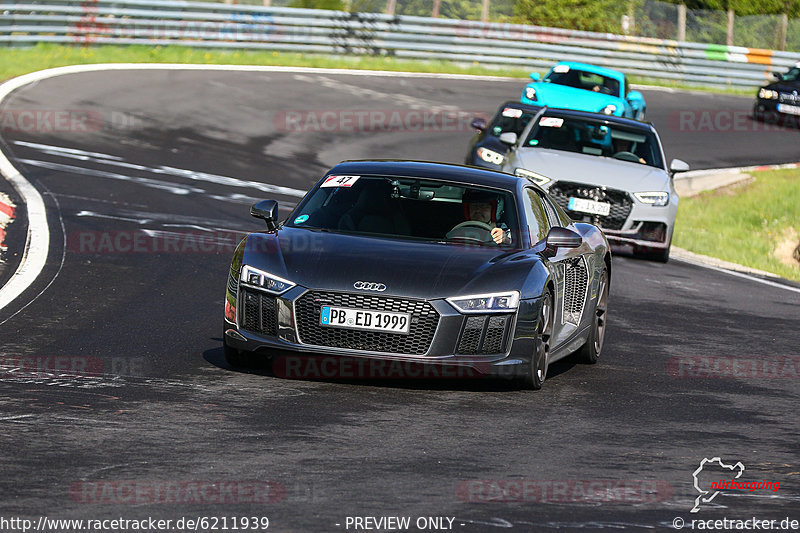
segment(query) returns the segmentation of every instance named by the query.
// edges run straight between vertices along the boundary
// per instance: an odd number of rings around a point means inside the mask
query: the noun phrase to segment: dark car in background
[[[496,170],[501,168],[508,146],[499,140],[501,134],[508,132],[512,132],[520,135],[530,121],[542,108],[541,106],[525,104],[514,101],[508,101],[499,107],[494,116],[488,124],[485,119],[476,117],[471,124],[479,132],[471,139],[464,164]]]
[[[776,122],[793,116],[795,122],[800,122],[800,84],[800,63],[785,73],[775,75],[776,81],[760,88],[753,109],[753,117],[757,120]]]
[[[530,388],[540,389],[551,362],[576,352],[582,362],[595,363],[603,346],[611,265],[608,241],[596,226],[572,221],[537,185],[525,178],[473,167],[425,162],[393,161],[348,161],[333,167],[307,194],[281,224],[277,218],[277,202],[267,199],[251,207],[251,215],[266,220],[267,230],[249,234],[236,248],[228,278],[223,333],[225,359],[235,367],[270,358],[276,351],[423,364],[469,367],[483,374],[520,377]],[[482,212],[490,222],[480,221],[472,212]]]

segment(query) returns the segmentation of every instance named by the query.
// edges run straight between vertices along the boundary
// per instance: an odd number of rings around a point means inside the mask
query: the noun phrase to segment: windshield
[[[506,107],[495,116],[490,126],[490,130],[494,136],[498,136],[506,132],[512,132],[519,136],[524,130],[527,125],[536,112],[529,111],[525,111],[521,109],[510,107]]]
[[[781,76],[782,81],[800,81],[800,68],[793,68]]]
[[[530,132],[523,146],[551,149],[585,154],[593,156],[608,157],[637,164],[642,164],[659,168],[663,168],[660,146],[654,134],[648,130],[629,128],[609,122],[585,119],[542,116]]]
[[[427,179],[393,178],[370,176],[327,176],[323,182],[299,204],[285,225],[292,227],[317,229],[349,234],[377,235],[411,240],[516,247],[519,241],[518,220],[513,195],[507,191],[474,187]]]
[[[620,83],[617,79],[605,76],[592,72],[584,71],[571,68],[565,65],[557,65],[544,79],[545,82],[553,83],[615,96],[620,96]]]

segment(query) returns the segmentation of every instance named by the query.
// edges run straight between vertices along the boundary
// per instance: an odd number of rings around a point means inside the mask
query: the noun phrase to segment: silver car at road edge
[[[519,136],[512,132],[502,134],[499,140],[511,146],[501,169],[506,172],[531,179],[543,188],[575,220],[588,222],[601,227],[612,245],[631,248],[635,255],[661,262],[668,261],[679,198],[672,183],[672,174],[689,170],[688,163],[674,158],[667,168],[659,135],[651,124],[629,119],[579,111],[543,108]]]

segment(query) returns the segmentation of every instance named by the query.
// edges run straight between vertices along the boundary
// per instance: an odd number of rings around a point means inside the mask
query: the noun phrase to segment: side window
[[[558,211],[550,199],[550,198],[537,192],[540,196],[543,204],[546,211],[548,221],[550,226],[566,226],[561,218],[558,213]]]
[[[538,242],[545,238],[550,228],[548,217],[545,206],[539,193],[533,189],[525,188],[526,194],[524,197],[524,204],[527,224],[530,235],[531,244]]]

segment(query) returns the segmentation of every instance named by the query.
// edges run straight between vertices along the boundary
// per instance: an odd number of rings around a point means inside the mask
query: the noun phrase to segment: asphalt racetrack
[[[321,73],[136,70],[66,75],[21,88],[2,103],[3,112],[19,119],[27,111],[78,122],[4,129],[2,150],[46,199],[52,242],[45,270],[22,296],[0,312],[0,516],[34,519],[179,519],[221,517],[268,517],[270,531],[390,531],[390,522],[356,522],[355,517],[410,517],[409,531],[584,531],[588,530],[673,531],[673,520],[712,519],[800,519],[800,437],[797,410],[800,400],[800,295],[798,291],[674,260],[664,266],[619,255],[614,258],[609,327],[604,351],[597,366],[555,363],[541,392],[526,391],[502,381],[482,379],[284,379],[266,371],[242,372],[225,365],[221,344],[224,288],[235,236],[264,225],[249,216],[249,205],[262,198],[276,198],[284,214],[330,165],[348,158],[408,158],[463,162],[473,113],[491,114],[503,100],[517,98],[523,82]],[[668,155],[700,169],[800,161],[800,132],[750,122],[752,98],[644,90],[650,118],[659,130]],[[769,482],[771,488],[723,491],[694,513],[693,473],[705,458],[743,466],[740,480]],[[187,235],[204,235],[217,246],[200,248]]]

